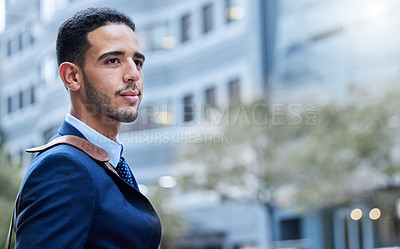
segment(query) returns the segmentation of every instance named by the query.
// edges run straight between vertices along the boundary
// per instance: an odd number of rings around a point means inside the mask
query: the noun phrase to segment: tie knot
[[[127,164],[125,159],[123,159],[125,158],[121,156],[118,164],[125,164],[123,165]]]

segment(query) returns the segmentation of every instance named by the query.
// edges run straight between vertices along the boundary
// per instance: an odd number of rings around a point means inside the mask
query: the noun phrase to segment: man
[[[68,135],[78,136],[101,148],[109,154],[109,168],[104,167],[104,163],[98,162],[81,150],[69,145],[63,144],[49,148],[38,154],[29,167],[20,188],[15,214],[16,248],[124,248],[149,249],[158,248],[161,232],[159,220],[149,201],[140,192],[133,176],[122,156],[123,148],[117,138],[121,122],[133,122],[137,117],[139,104],[142,98],[143,86],[142,68],[145,58],[140,49],[135,32],[135,26],[131,19],[117,10],[106,8],[90,8],[75,14],[60,27],[57,39],[57,56],[60,77],[68,90],[71,102],[70,112],[58,132],[52,139],[56,140],[61,137]]]

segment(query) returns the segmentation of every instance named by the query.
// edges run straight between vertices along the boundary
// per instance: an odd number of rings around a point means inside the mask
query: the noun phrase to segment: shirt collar
[[[116,167],[118,163],[123,150],[123,147],[117,137],[114,142],[101,134],[83,122],[68,113],[65,120],[81,132],[85,136],[88,141],[97,146],[103,149],[111,156],[109,161],[112,166]]]

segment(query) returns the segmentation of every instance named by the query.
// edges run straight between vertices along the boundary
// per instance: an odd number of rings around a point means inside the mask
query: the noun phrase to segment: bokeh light
[[[381,213],[380,209],[376,208],[374,208],[370,211],[369,216],[372,220],[376,220],[380,218],[381,214]]]
[[[356,221],[361,219],[363,214],[361,209],[360,209],[356,208],[358,209],[353,209],[350,215],[351,219],[355,220]]]

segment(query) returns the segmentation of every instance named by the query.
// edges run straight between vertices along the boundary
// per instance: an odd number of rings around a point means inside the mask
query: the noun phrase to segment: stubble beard
[[[135,121],[138,117],[138,113],[139,103],[137,105],[136,110],[131,110],[135,107],[120,110],[117,105],[112,103],[111,97],[101,92],[96,88],[93,85],[87,78],[86,74],[83,69],[83,77],[85,88],[85,92],[87,100],[87,105],[96,112],[102,114],[107,117],[117,121],[127,123]],[[128,84],[126,88],[128,89],[132,88],[132,85]],[[135,105],[133,102],[131,106]]]

